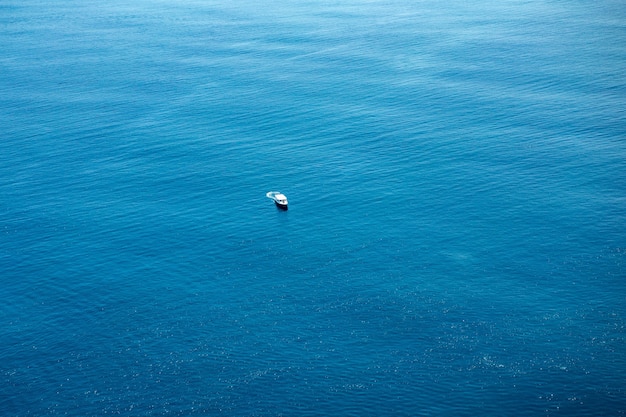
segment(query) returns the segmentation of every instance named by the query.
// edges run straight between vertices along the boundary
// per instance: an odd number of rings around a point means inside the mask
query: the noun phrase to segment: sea
[[[623,0],[450,0],[231,0],[2,0],[0,10],[0,416],[626,416],[626,8]],[[279,190],[289,199],[289,210],[279,210],[265,194]]]

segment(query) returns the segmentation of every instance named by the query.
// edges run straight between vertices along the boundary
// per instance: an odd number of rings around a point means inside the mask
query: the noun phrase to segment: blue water
[[[155,416],[224,415],[347,416],[593,416],[626,414],[626,10],[622,1],[536,1],[477,2],[326,0],[288,1],[112,0],[108,2],[9,0],[0,7],[0,416]],[[290,210],[281,212],[264,195],[279,190],[289,197]]]

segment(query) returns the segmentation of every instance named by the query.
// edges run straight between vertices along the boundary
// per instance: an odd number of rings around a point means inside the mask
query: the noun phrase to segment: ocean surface
[[[626,8],[623,1],[495,1],[305,0],[301,1],[129,0],[2,0],[0,14],[0,416],[626,416]],[[289,211],[279,211],[265,193],[280,190],[289,198]]]

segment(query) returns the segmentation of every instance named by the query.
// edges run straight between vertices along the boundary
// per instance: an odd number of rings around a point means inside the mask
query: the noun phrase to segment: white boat
[[[271,191],[267,193],[266,194],[267,197],[273,200],[277,207],[281,209],[286,210],[288,209],[288,202],[287,197],[283,194],[279,192],[275,191]]]

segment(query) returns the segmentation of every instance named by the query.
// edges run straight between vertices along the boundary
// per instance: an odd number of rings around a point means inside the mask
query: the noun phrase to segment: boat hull
[[[284,204],[281,204],[277,202],[275,202],[276,207],[282,210],[288,210],[288,205]]]

